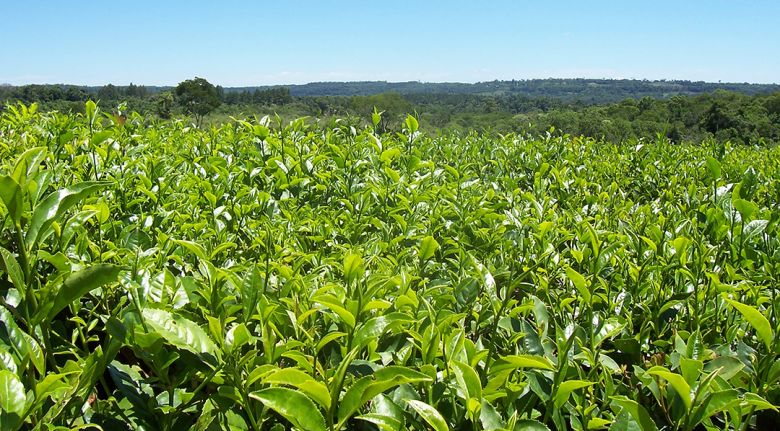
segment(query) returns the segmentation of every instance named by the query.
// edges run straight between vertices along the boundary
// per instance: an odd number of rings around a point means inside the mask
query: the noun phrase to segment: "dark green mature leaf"
[[[696,425],[705,419],[724,411],[728,410],[734,406],[739,405],[741,402],[739,391],[735,389],[727,389],[710,393],[699,405],[693,412],[691,421],[692,425]]]
[[[369,341],[380,336],[390,327],[394,324],[413,321],[410,317],[400,312],[396,312],[372,318],[356,330],[354,338],[354,345],[360,346]]]
[[[16,259],[11,252],[0,246],[0,263],[2,263],[1,269],[3,269],[7,274],[9,279],[12,283],[19,291],[22,297],[25,297],[26,287],[24,279],[24,274]]]
[[[704,367],[704,372],[711,373],[717,371],[719,376],[725,380],[729,380],[745,367],[744,363],[734,356],[720,356],[706,363]]]
[[[485,431],[501,430],[505,428],[505,424],[500,415],[493,406],[487,401],[483,400],[481,405],[479,419],[480,423]]]
[[[79,364],[80,372],[74,384],[69,385],[62,398],[63,402],[57,404],[47,412],[42,420],[46,422],[54,422],[61,416],[72,416],[79,412],[83,405],[94,390],[97,382],[104,373],[110,362],[113,361],[122,343],[117,340],[110,338],[105,345],[105,352],[102,346],[99,346],[91,353]]]
[[[67,187],[52,193],[45,198],[36,206],[26,232],[25,239],[25,244],[28,249],[32,249],[33,245],[39,241],[46,230],[56,219],[60,217],[70,208],[97,191],[110,185],[110,183],[88,181]]]
[[[260,401],[267,407],[277,412],[299,429],[306,431],[325,431],[326,427],[322,414],[311,400],[303,394],[295,390],[284,388],[274,387],[252,392],[249,396]]]
[[[454,287],[454,292],[456,300],[459,306],[464,307],[468,307],[475,301],[478,296],[480,289],[479,281],[473,277],[466,277],[458,283],[458,285]]]
[[[117,280],[119,274],[122,269],[116,265],[108,264],[96,264],[71,274],[64,280],[52,302],[51,309],[48,310],[47,317],[51,321],[59,312],[73,302],[77,300],[87,293],[97,288]]]
[[[426,382],[431,382],[432,380],[429,376],[405,367],[397,366],[389,366],[378,370],[372,375],[358,379],[346,392],[339,403],[338,418],[339,425],[345,423],[359,408],[378,395],[390,389],[403,384]]]
[[[142,313],[144,319],[148,326],[164,338],[167,342],[176,347],[185,350],[198,354],[204,353],[217,354],[218,348],[202,328],[190,320],[166,310],[145,308]]]
[[[0,306],[0,340],[5,341],[15,352],[23,364],[26,360],[30,360],[39,372],[43,372],[44,362],[43,354],[39,345],[29,334],[20,329],[13,316],[5,307]]]
[[[628,412],[640,427],[641,431],[657,431],[657,426],[648,413],[645,408],[635,401],[621,395],[622,396],[614,396],[610,397],[611,401],[622,408],[624,411]]]
[[[538,421],[530,419],[522,420],[517,421],[512,431],[550,431],[548,427],[542,423]]]

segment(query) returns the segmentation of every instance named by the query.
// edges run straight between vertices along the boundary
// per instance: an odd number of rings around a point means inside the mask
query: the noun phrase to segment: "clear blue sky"
[[[0,0],[0,83],[41,83],[170,85],[198,75],[223,86],[305,83],[315,81],[406,80],[471,82],[492,80],[558,77],[680,79],[732,82],[780,83],[780,0],[600,1],[443,0],[430,1],[284,0],[268,1],[88,0],[66,1]]]

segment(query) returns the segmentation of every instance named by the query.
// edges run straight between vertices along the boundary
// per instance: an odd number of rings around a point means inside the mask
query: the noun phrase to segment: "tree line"
[[[369,122],[375,108],[383,113],[379,131],[399,130],[406,115],[412,113],[419,118],[421,127],[430,130],[490,130],[500,132],[519,131],[538,134],[553,130],[563,133],[590,136],[615,141],[663,136],[675,142],[715,138],[739,143],[763,145],[780,141],[780,91],[769,93],[754,91],[765,87],[739,87],[742,91],[719,90],[695,95],[678,94],[668,97],[628,97],[616,102],[594,104],[584,100],[550,96],[530,96],[509,92],[499,92],[495,94],[409,93],[390,92],[366,95],[324,95],[295,96],[290,87],[244,88],[224,88],[199,78],[184,81],[175,87],[148,87],[141,85],[89,87],[54,85],[0,86],[0,110],[5,103],[39,103],[43,109],[78,112],[88,99],[97,99],[106,110],[123,103],[125,109],[158,116],[164,119],[190,114],[197,123],[235,116],[276,113],[286,118],[308,116],[322,119],[343,118],[356,123]],[[559,86],[571,80],[543,80],[542,84],[551,82]],[[618,89],[625,89],[628,83],[615,81]],[[496,86],[507,85],[501,80]]]

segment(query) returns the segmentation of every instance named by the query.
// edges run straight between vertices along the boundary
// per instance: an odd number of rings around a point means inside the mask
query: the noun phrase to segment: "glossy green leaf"
[[[23,210],[23,193],[18,183],[9,176],[0,176],[0,202],[2,202],[10,215],[15,225],[19,225]]]
[[[311,376],[298,369],[292,368],[283,368],[272,373],[263,378],[263,382],[267,384],[278,385],[287,385],[295,387],[326,409],[330,408],[331,399],[327,387],[322,383],[316,380]]]
[[[398,323],[410,322],[412,319],[405,314],[396,312],[376,317],[370,319],[355,331],[354,340],[354,345],[360,346],[367,342],[380,336],[390,327]]]
[[[757,410],[772,410],[776,412],[779,411],[777,407],[759,395],[751,392],[744,393],[744,402],[748,405],[755,408]]]
[[[369,413],[371,414],[360,415],[355,418],[357,419],[369,422],[375,425],[379,430],[384,431],[399,431],[403,429],[403,425],[402,422],[395,418],[389,416],[377,414]]]
[[[630,415],[639,426],[641,431],[656,431],[658,430],[657,426],[645,408],[635,401],[625,396],[614,396],[610,397],[610,400],[617,405],[630,414]]]
[[[434,408],[428,404],[417,400],[408,400],[407,404],[415,410],[431,427],[435,431],[448,431],[449,429],[446,421],[440,413]]]
[[[513,431],[551,431],[548,427],[542,423],[536,420],[528,419],[523,420],[516,421]]]
[[[107,139],[113,135],[113,132],[110,130],[104,130],[94,134],[90,140],[90,145],[94,147],[99,146]]]
[[[4,330],[0,332],[0,336],[7,337],[6,341],[15,352],[19,358],[24,359],[30,358],[33,354],[32,348],[28,339],[29,336],[21,329],[19,327],[10,311],[4,307],[0,306],[0,329]]]
[[[482,385],[479,376],[473,368],[467,364],[459,361],[452,361],[454,366],[453,370],[456,376],[456,379],[459,381],[466,391],[467,399],[474,398],[481,402],[482,398]]]
[[[710,156],[706,160],[706,164],[707,170],[711,178],[716,179],[720,178],[721,174],[721,166],[720,162],[716,159]]]
[[[34,147],[23,152],[18,158],[12,170],[11,177],[20,187],[25,187],[28,183],[28,178],[35,175],[35,173],[39,171],[39,166],[48,155],[47,147]]]
[[[173,242],[181,246],[190,252],[203,261],[208,261],[208,254],[204,247],[196,242],[184,240],[173,240]]]
[[[343,269],[345,278],[348,284],[350,284],[360,277],[361,277],[364,271],[364,263],[362,257],[356,254],[349,254],[344,258]]]
[[[428,236],[422,239],[420,244],[419,251],[420,260],[424,262],[430,259],[435,253],[439,249],[439,244],[432,236]]]
[[[479,421],[483,430],[488,431],[501,430],[505,428],[506,426],[497,410],[487,401],[483,400],[480,408]]]
[[[769,220],[752,220],[745,225],[742,232],[742,236],[745,241],[747,241],[760,235],[765,232],[769,224]]]
[[[692,403],[691,387],[681,375],[672,372],[663,367],[657,366],[647,370],[647,374],[660,377],[667,381],[674,389],[677,394],[681,399],[686,408],[690,410]]]
[[[728,389],[713,392],[709,394],[694,411],[692,415],[692,422],[694,425],[699,423],[705,419],[727,410],[741,403],[740,394],[736,389]]]
[[[303,394],[295,390],[278,387],[273,387],[250,393],[250,397],[256,399],[285,418],[294,426],[305,431],[326,431],[325,421],[322,414],[311,400]]]
[[[0,370],[0,408],[6,412],[20,415],[25,411],[26,399],[25,389],[17,375],[7,370]]]
[[[118,266],[110,264],[96,264],[71,274],[64,280],[57,293],[52,303],[52,307],[48,312],[47,319],[51,320],[63,309],[73,302],[79,299],[87,293],[97,288],[112,282],[116,281],[121,270]]]
[[[431,382],[431,378],[425,374],[413,370],[405,367],[397,366],[388,366],[378,370],[372,375],[366,376],[359,379],[346,391],[340,402],[338,412],[338,420],[339,424],[343,424],[359,409],[369,401],[378,395],[390,389],[403,384]]]
[[[245,324],[242,323],[237,325],[232,326],[227,332],[225,336],[225,345],[231,350],[242,347],[242,346],[251,342],[254,338]]]
[[[588,289],[587,284],[585,277],[575,270],[570,267],[566,267],[566,272],[567,276],[572,282],[586,303],[590,303],[591,299],[591,293]]]
[[[341,305],[335,297],[327,296],[318,296],[312,299],[313,302],[320,304],[334,312],[346,324],[353,329],[356,323],[355,316]]]
[[[414,133],[418,130],[419,126],[417,119],[413,116],[411,115],[407,115],[405,122],[407,128],[410,133]]]
[[[45,231],[52,223],[63,215],[70,208],[94,193],[108,186],[110,183],[89,181],[76,184],[62,189],[52,193],[42,200],[35,208],[25,236],[25,244],[28,249],[32,249],[33,245],[38,242]]]
[[[595,384],[594,382],[585,381],[581,380],[568,380],[561,383],[556,392],[554,396],[555,407],[559,408],[562,407],[568,400],[572,392],[576,390],[591,386]]]
[[[2,265],[0,268],[4,270],[8,276],[9,279],[12,283],[19,291],[22,297],[24,296],[26,291],[26,285],[24,279],[24,274],[20,266],[15,257],[11,252],[0,246],[0,257]]]
[[[519,369],[526,368],[546,370],[551,371],[555,369],[554,365],[546,358],[542,356],[528,355],[507,355],[509,356],[504,356],[491,367],[491,372],[498,372],[507,369]]]
[[[724,295],[723,298],[728,304],[737,309],[749,324],[755,329],[758,336],[768,348],[770,348],[774,338],[774,334],[770,323],[764,315],[753,307],[730,299]]]
[[[142,312],[143,317],[147,325],[161,336],[172,345],[178,348],[190,351],[194,353],[208,353],[215,354],[218,349],[214,343],[200,326],[190,320],[166,310],[149,308],[145,308]]]

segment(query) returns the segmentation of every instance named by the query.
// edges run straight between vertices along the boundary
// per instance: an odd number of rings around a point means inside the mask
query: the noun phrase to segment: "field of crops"
[[[0,430],[20,429],[271,430],[505,430],[592,429],[630,430],[777,429],[780,398],[780,224],[780,148],[751,148],[722,143],[675,145],[666,142],[609,143],[567,136],[421,135],[412,116],[406,119],[403,133],[384,135],[338,123],[325,126],[301,119],[285,125],[258,118],[200,131],[181,121],[157,122],[132,114],[122,117],[102,113],[90,102],[83,116],[43,113],[20,106],[4,111],[0,124]]]

